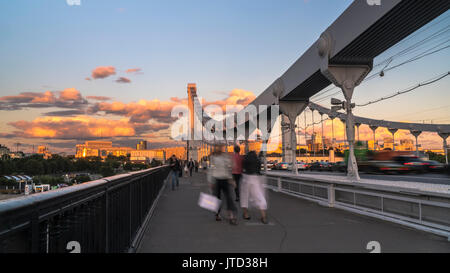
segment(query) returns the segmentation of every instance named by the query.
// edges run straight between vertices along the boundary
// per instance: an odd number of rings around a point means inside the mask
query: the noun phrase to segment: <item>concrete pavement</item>
[[[213,213],[198,207],[197,203],[200,191],[207,191],[206,175],[199,173],[190,178],[181,178],[180,183],[180,188],[172,192],[169,186],[165,189],[139,247],[137,252],[164,253],[220,253],[224,252],[243,253],[255,252],[260,253],[315,252],[370,252],[366,249],[368,242],[375,241],[380,243],[382,252],[445,252],[450,253],[450,242],[445,238],[414,230],[395,224],[355,214],[337,209],[324,207],[317,204],[294,197],[269,191],[268,196],[269,207],[268,212],[269,225],[265,225],[259,222],[259,214],[255,211],[251,211],[252,220],[248,221],[243,220],[240,212],[237,226],[232,226],[226,221],[216,222]]]

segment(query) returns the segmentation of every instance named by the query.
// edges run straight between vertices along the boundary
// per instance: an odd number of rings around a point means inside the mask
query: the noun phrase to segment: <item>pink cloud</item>
[[[102,79],[116,74],[115,67],[111,66],[99,66],[92,71],[92,78],[95,79]]]
[[[116,81],[116,82],[121,83],[131,83],[131,80],[125,77],[119,77]]]
[[[131,68],[133,69],[128,69],[124,72],[129,73],[136,73],[141,71],[143,69],[139,68]]]
[[[112,99],[110,97],[102,96],[86,96],[86,99],[92,100],[103,101],[107,101]]]
[[[62,91],[58,91],[32,92],[23,92],[18,95],[12,96],[8,96],[0,97],[0,110],[19,110],[25,108],[46,108],[50,107],[71,108],[79,108],[84,106],[87,104],[87,100],[83,98],[80,92],[74,88],[67,88]]]

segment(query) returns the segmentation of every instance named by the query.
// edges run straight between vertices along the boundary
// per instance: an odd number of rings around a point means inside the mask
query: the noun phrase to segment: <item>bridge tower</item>
[[[197,88],[195,83],[188,83],[187,89],[188,97],[189,122],[189,129],[187,141],[186,145],[186,149],[187,161],[191,158],[198,161],[200,160],[199,155],[199,146],[202,142],[195,138],[196,134],[196,122],[197,122],[195,114],[195,99],[197,96]]]

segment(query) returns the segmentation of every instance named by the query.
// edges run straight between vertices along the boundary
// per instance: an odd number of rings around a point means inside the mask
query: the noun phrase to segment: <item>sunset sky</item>
[[[174,142],[168,138],[171,124],[170,112],[173,106],[187,102],[187,83],[196,82],[199,96],[208,104],[247,104],[262,92],[314,43],[320,35],[350,4],[351,0],[271,0],[162,0],[158,1],[128,0],[81,0],[81,6],[71,6],[64,0],[17,0],[0,2],[0,143],[13,148],[18,141],[25,152],[31,152],[31,145],[47,145],[52,152],[75,153],[75,144],[90,139],[108,139],[119,145],[134,146],[139,139],[149,140],[154,147]],[[385,76],[368,80],[355,90],[354,100],[358,105],[405,89],[450,70],[450,47],[391,70],[387,70],[424,52],[428,52],[450,45],[450,11],[441,16],[377,58],[373,63],[377,64],[435,33],[438,35],[410,53],[394,59],[387,65]],[[449,124],[450,120],[450,76],[436,83],[386,101],[355,109],[356,115],[385,120]],[[426,148],[442,149],[442,140],[434,134],[422,134],[419,140]],[[328,107],[331,96],[337,89],[310,99]],[[371,129],[361,126],[361,138],[372,139]],[[400,131],[395,139],[413,138],[408,132]],[[336,136],[343,138],[343,132],[336,123]],[[387,63],[374,67],[373,74],[378,73]],[[380,129],[379,139],[389,134]],[[307,121],[311,122],[311,112],[307,111]],[[330,134],[330,124],[326,123],[326,133]],[[343,98],[339,93],[332,97]],[[299,119],[303,125],[303,114]]]

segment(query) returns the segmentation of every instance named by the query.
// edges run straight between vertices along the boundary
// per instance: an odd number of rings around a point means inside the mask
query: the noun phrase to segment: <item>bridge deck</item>
[[[237,226],[232,226],[226,221],[216,222],[213,213],[198,207],[197,203],[199,192],[207,190],[206,176],[200,172],[191,178],[181,178],[179,190],[171,191],[171,187],[166,187],[161,197],[137,252],[177,253],[258,252],[276,253],[281,252],[369,252],[366,248],[367,243],[371,241],[378,241],[381,245],[381,252],[450,252],[450,243],[445,238],[414,230],[395,224],[359,215],[336,209],[323,207],[314,203],[290,196],[269,191],[268,196],[269,206],[268,213],[269,225],[264,225],[259,222],[259,214],[255,211],[251,211],[252,220],[248,221],[242,220],[241,213]]]

